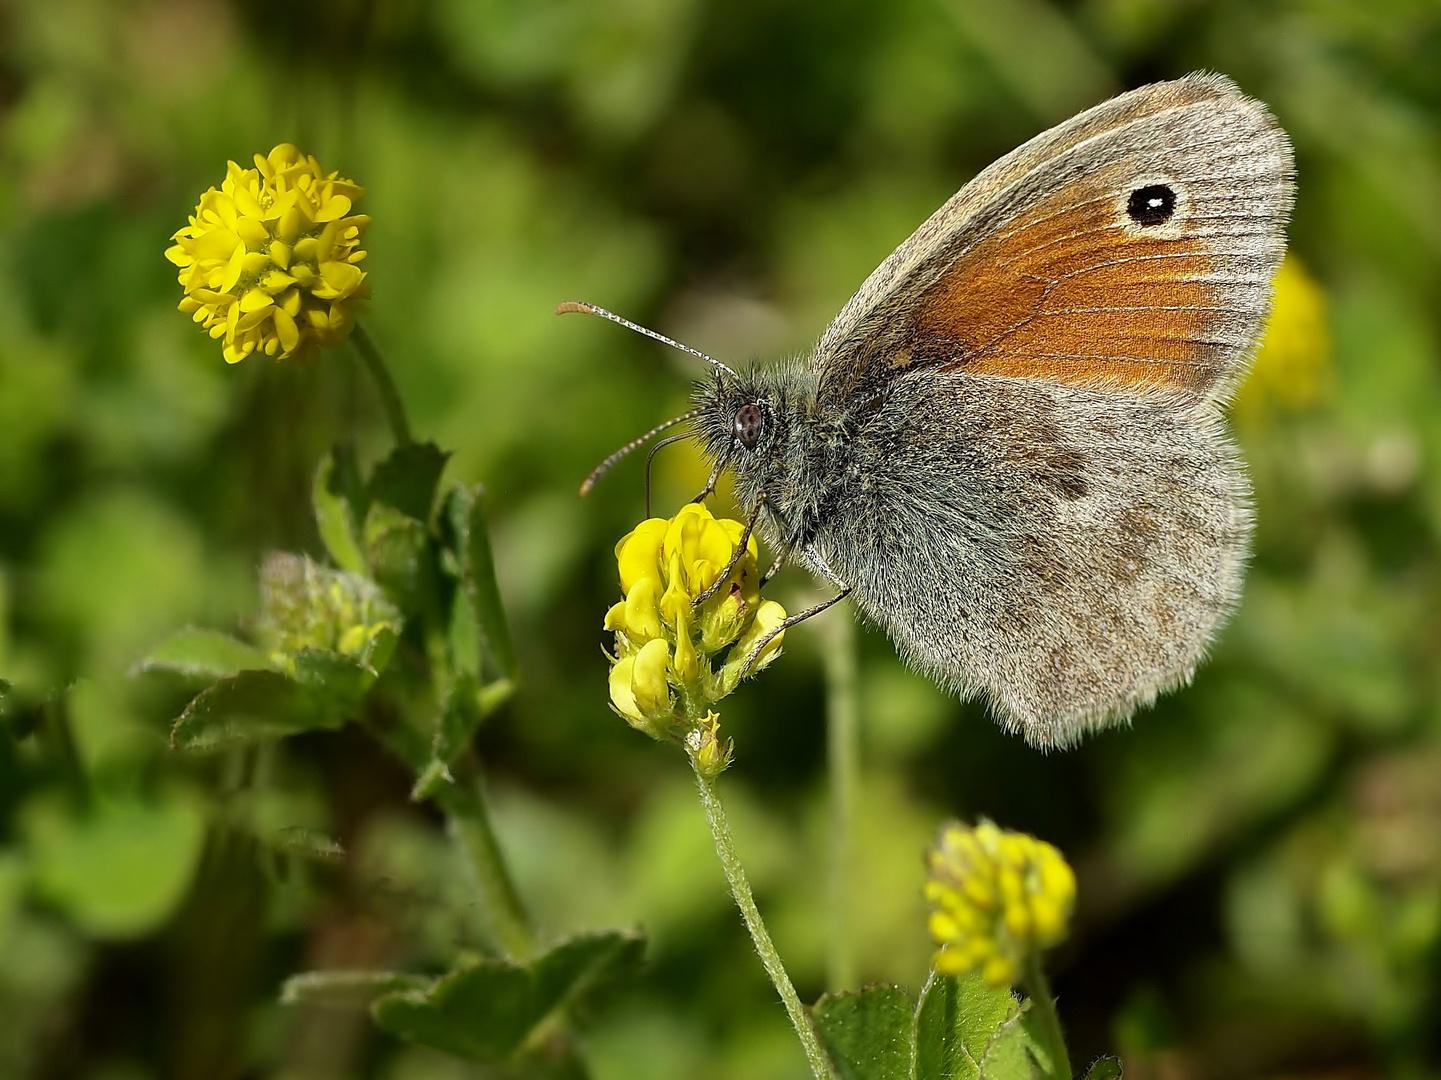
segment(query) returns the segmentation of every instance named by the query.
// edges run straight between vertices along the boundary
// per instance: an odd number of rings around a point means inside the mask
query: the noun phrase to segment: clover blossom
[[[254,628],[258,640],[279,667],[292,672],[297,656],[310,650],[340,653],[378,671],[386,665],[402,628],[401,615],[375,584],[366,578],[321,566],[307,557],[274,551],[265,558],[260,571],[261,604]]]
[[[1064,939],[1075,896],[1074,873],[1056,848],[1027,834],[1002,830],[987,820],[971,829],[955,823],[945,826],[927,857],[929,877],[923,892],[933,909],[928,922],[932,937],[941,947],[932,964],[940,974],[954,975],[976,970],[994,987],[1015,982],[1038,952]]]
[[[688,504],[669,520],[654,518],[642,522],[618,543],[615,550],[624,599],[607,611],[604,627],[615,633],[615,652],[609,678],[611,706],[631,724],[656,738],[688,739],[698,731],[694,747],[717,773],[729,762],[729,750],[720,744],[708,706],[731,693],[742,678],[768,665],[780,651],[783,632],[770,639],[747,671],[745,664],[756,645],[782,623],[786,612],[777,602],[760,600],[756,542],[751,538],[724,586],[697,607],[695,600],[714,584],[735,553],[744,529],[738,521],[714,518],[704,505]]]
[[[358,246],[371,218],[352,211],[365,189],[333,172],[326,174],[314,157],[302,155],[292,144],[279,144],[267,156],[255,155],[255,169],[245,169],[232,160],[221,188],[205,191],[187,225],[176,232],[165,257],[179,268],[178,280],[186,294],[178,306],[216,338],[222,338],[225,362],[234,364],[255,352],[300,361],[312,358],[322,346],[337,345],[352,332],[356,311],[370,295],[365,273],[356,266],[368,254]]]

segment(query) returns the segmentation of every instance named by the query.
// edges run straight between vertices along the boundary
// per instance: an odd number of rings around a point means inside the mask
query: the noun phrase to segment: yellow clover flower
[[[402,628],[401,615],[375,584],[366,578],[321,566],[306,556],[275,552],[267,555],[260,572],[261,606],[254,629],[259,642],[281,668],[294,674],[296,657],[310,649],[344,654],[377,671],[386,666]]]
[[[933,960],[936,971],[950,976],[978,970],[992,986],[1005,986],[1017,980],[1034,954],[1064,939],[1075,896],[1074,873],[1056,848],[1027,834],[1002,830],[986,820],[972,829],[954,823],[943,827],[935,847],[927,855],[929,877],[923,891],[933,910],[928,921],[931,935],[941,948]]]
[[[744,529],[740,522],[714,518],[702,504],[688,504],[671,519],[647,519],[621,540],[615,548],[623,598],[606,613],[605,628],[615,633],[615,655],[609,678],[611,704],[630,724],[656,737],[682,737],[686,726],[698,731],[709,705],[731,693],[744,674],[752,674],[769,664],[781,650],[783,632],[768,642],[749,672],[741,669],[759,640],[785,620],[785,611],[777,602],[760,600],[756,544],[752,537],[726,584],[697,608],[694,600],[713,584],[732,558]],[[729,759],[712,726],[704,744],[707,759],[720,770]]]
[[[178,280],[186,294],[178,306],[216,338],[224,338],[223,356],[232,365],[257,351],[278,359],[311,359],[321,347],[341,343],[351,331],[357,310],[371,294],[359,264],[368,254],[358,246],[371,218],[351,212],[365,189],[333,172],[326,175],[314,157],[302,155],[294,145],[280,144],[266,156],[254,155],[255,169],[245,169],[231,160],[221,189],[210,188],[201,198],[187,226],[176,232],[165,256],[179,268]]]

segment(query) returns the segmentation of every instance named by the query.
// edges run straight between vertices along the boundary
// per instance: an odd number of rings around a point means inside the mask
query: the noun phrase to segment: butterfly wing
[[[1248,483],[1218,415],[1264,324],[1294,190],[1289,142],[1266,110],[1222,77],[1197,75],[1123,94],[1043,134],[989,167],[948,202],[874,272],[825,333],[811,362],[819,406],[854,418],[853,460],[813,541],[813,559],[852,585],[862,610],[886,627],[912,662],[962,692],[986,696],[1004,723],[1040,746],[1065,745],[1087,730],[1123,719],[1164,690],[1186,681],[1238,599],[1251,529]]]
[[[1239,597],[1251,526],[1248,485],[1216,411],[1176,409],[1170,400],[1009,377],[915,370],[894,380],[884,402],[851,441],[852,466],[812,543],[815,559],[850,586],[861,611],[888,631],[911,663],[964,695],[984,696],[1002,724],[1038,746],[1067,746],[1087,731],[1122,720],[1162,692],[1187,681]]]
[[[1195,75],[1122,94],[1040,135],[984,170],[935,213],[872,274],[825,332],[812,360],[823,401],[840,402],[874,394],[903,371],[930,366],[979,374],[1041,378],[1078,387],[1165,388],[1185,400],[1224,400],[1239,378],[1268,313],[1272,278],[1284,252],[1284,229],[1293,198],[1293,163],[1288,140],[1267,110],[1219,75]]]

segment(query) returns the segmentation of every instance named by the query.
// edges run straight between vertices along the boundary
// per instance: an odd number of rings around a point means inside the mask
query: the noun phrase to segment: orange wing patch
[[[1079,387],[1167,386],[1192,394],[1203,392],[1219,373],[1227,349],[1216,338],[1224,318],[1220,292],[1205,280],[1216,264],[1206,251],[1206,238],[1187,234],[1182,207],[1164,235],[1122,222],[1124,196],[1094,177],[1091,183],[1073,185],[1043,201],[966,252],[909,310],[900,348],[889,357],[894,368],[929,362],[976,374],[1042,378]]]

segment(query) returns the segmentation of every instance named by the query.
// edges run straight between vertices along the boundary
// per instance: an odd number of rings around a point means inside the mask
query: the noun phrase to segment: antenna
[[[657,434],[673,426],[695,418],[701,410],[695,409],[683,415],[664,422],[624,446],[604,459],[586,478],[580,486],[579,493],[582,497],[588,495],[600,478],[626,456]]]
[[[723,363],[698,350],[680,343],[672,339],[590,303],[577,301],[566,301],[557,306],[554,313],[561,314],[576,312],[595,315],[608,319],[642,335],[697,357],[718,368],[734,376],[736,372]]]

